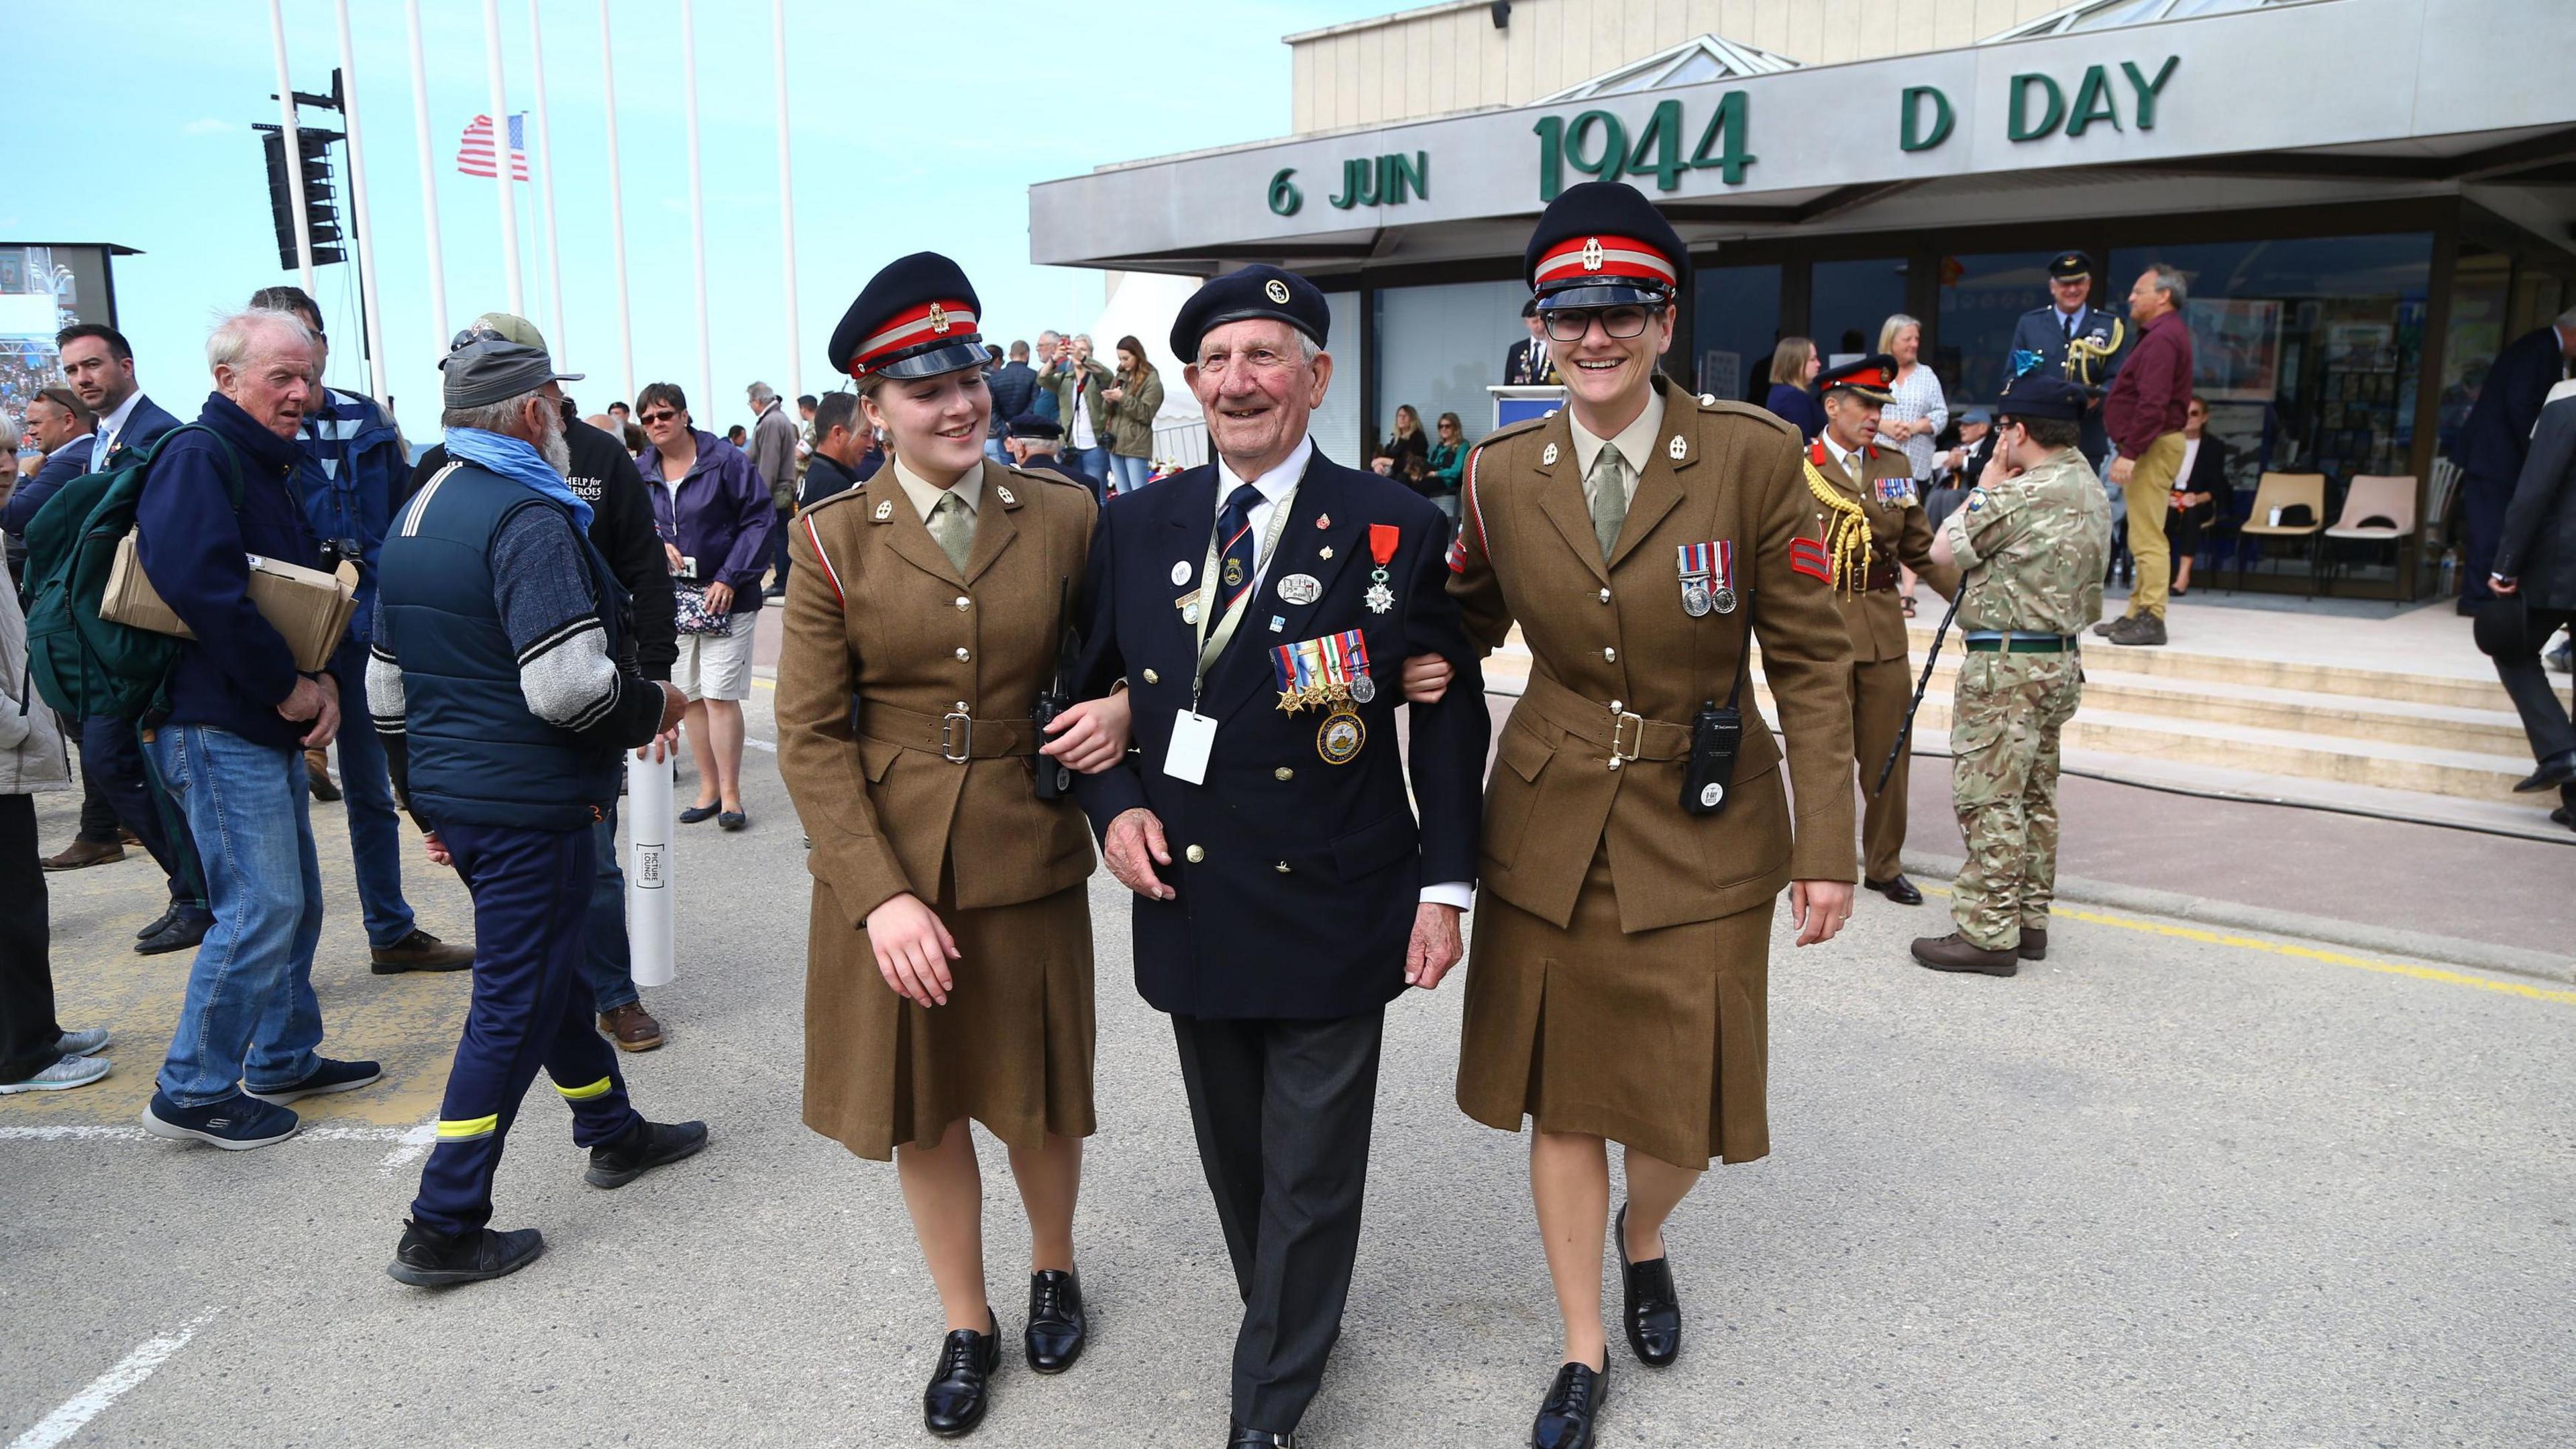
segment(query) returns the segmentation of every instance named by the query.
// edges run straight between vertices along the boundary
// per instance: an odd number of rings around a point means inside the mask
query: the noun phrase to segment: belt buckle
[[[1625,763],[1637,760],[1642,750],[1644,718],[1637,712],[1625,710],[1613,710],[1613,735],[1609,768],[1618,769]],[[1633,736],[1623,749],[1621,732],[1633,726]]]
[[[940,752],[943,759],[956,764],[967,764],[973,756],[973,721],[963,708],[953,709],[941,717]]]

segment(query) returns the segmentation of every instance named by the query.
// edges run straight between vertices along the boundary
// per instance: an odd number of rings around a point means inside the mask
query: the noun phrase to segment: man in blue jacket
[[[2571,361],[2576,361],[2576,308],[2570,308],[2549,325],[2516,339],[2498,354],[2453,448],[2453,460],[2464,472],[2460,492],[2466,547],[2461,596],[2461,611],[2491,596],[2489,581],[2508,505],[2514,495],[2541,411],[2551,388],[2569,375]]]
[[[318,391],[316,346],[310,331],[291,314],[255,309],[224,318],[208,343],[215,384],[193,431],[176,436],[155,458],[137,507],[141,565],[158,594],[192,632],[169,679],[170,708],[146,742],[158,776],[180,805],[206,870],[214,921],[196,955],[180,1018],[143,1122],[151,1134],[241,1151],[283,1141],[300,1123],[289,1102],[370,1085],[382,1075],[374,1061],[336,1061],[317,1055],[324,1027],[310,976],[323,910],[302,749],[329,744],[341,719],[336,687],[328,675],[302,673],[291,647],[248,598],[248,554],[316,568],[321,562],[293,484],[301,424]]]
[[[446,464],[413,498],[386,549],[367,685],[368,706],[435,858],[452,862],[473,894],[481,943],[471,1006],[445,1091],[434,1146],[389,1274],[412,1286],[446,1287],[512,1273],[543,1250],[538,1230],[491,1231],[493,1176],[520,1104],[541,1066],[572,1111],[575,1143],[592,1150],[586,1180],[607,1189],[704,1147],[703,1123],[651,1124],[630,1106],[613,1049],[592,1030],[589,992],[574,992],[584,961],[598,819],[615,803],[624,749],[642,745],[677,722],[684,697],[671,683],[645,680],[621,655],[620,589],[607,562],[586,539],[594,511],[571,487],[558,381],[548,353],[478,326],[461,334],[442,365]]]
[[[318,386],[297,435],[302,456],[294,480],[327,568],[349,561],[358,568],[357,608],[329,670],[341,699],[354,702],[362,696],[380,553],[395,495],[408,478],[408,461],[401,433],[376,403],[365,397]],[[465,970],[474,962],[471,942],[449,943],[419,927],[401,886],[401,832],[384,755],[373,730],[359,727],[338,734],[342,790],[328,790],[327,751],[306,751],[308,780],[318,800],[344,799],[357,888],[374,974]],[[314,334],[317,376],[327,367],[328,347],[318,306],[299,287],[275,285],[252,294],[250,306],[294,313]]]

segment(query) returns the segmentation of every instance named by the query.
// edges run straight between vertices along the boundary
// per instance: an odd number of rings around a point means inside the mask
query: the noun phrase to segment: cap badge
[[[927,319],[932,331],[936,334],[944,334],[951,329],[951,317],[939,303],[934,302],[930,305]]]
[[[1558,459],[1559,453],[1558,446],[1551,441],[1543,450],[1541,457],[1542,466],[1552,466]]]
[[[1687,455],[1687,445],[1682,435],[1676,434],[1669,442],[1667,451],[1670,458],[1676,461],[1682,461]]]
[[[1286,305],[1290,299],[1289,289],[1281,280],[1274,278],[1265,283],[1264,292],[1268,299],[1276,305]]]
[[[1588,272],[1599,272],[1604,264],[1605,252],[1598,236],[1587,238],[1581,253],[1581,258],[1584,269]]]

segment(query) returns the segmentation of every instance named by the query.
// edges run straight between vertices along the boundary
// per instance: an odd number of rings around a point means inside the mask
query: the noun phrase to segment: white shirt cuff
[[[1471,909],[1473,900],[1473,887],[1471,882],[1445,882],[1422,886],[1420,893],[1420,903],[1445,905],[1464,911]]]

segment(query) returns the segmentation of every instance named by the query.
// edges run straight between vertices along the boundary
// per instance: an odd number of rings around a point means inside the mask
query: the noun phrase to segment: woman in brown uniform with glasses
[[[970,1120],[1004,1142],[1033,1234],[1033,1272],[1024,1345],[1033,1370],[1060,1373],[1081,1354],[1088,1328],[1070,1240],[1084,1137],[1092,1132],[1093,950],[1084,884],[1094,865],[1090,835],[1063,770],[1102,770],[1125,752],[1125,696],[1069,707],[1042,728],[1034,717],[1056,678],[1097,511],[1087,490],[1056,475],[1007,468],[982,456],[990,410],[975,291],[950,259],[927,252],[894,261],[870,282],[834,331],[830,361],[858,381],[866,423],[890,441],[891,465],[796,517],[777,700],[781,770],[812,841],[805,1122],[866,1158],[892,1158],[950,1329],[924,1400],[925,1427],[945,1437],[969,1432],[983,1419],[1000,1350],[982,1267],[982,1192]]]

